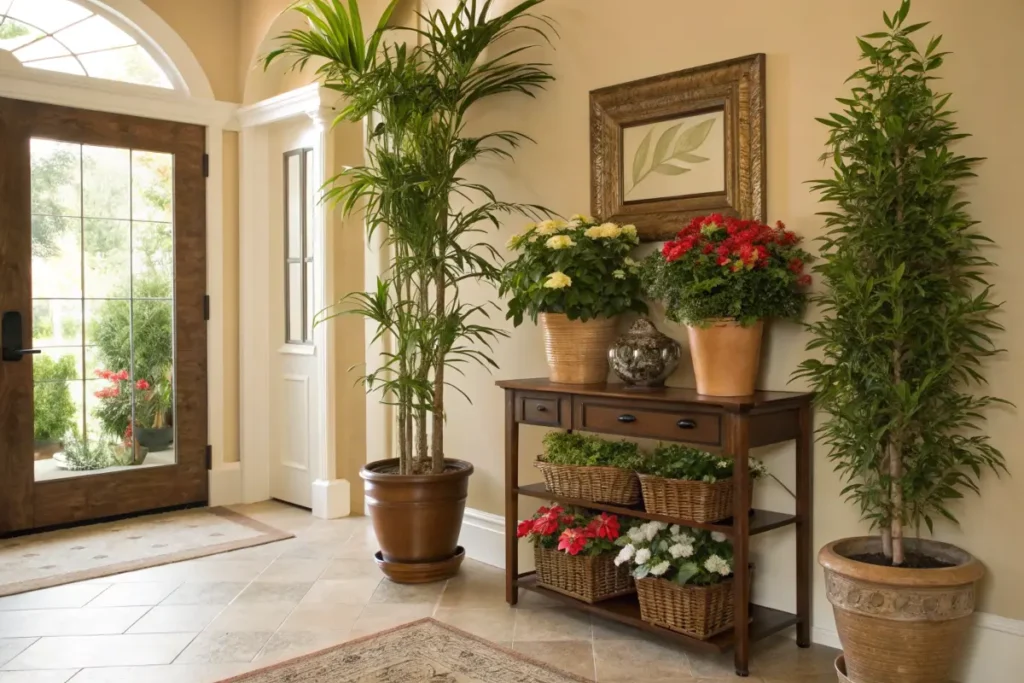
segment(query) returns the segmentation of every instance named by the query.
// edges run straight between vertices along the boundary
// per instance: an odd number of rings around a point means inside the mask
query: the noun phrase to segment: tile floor
[[[370,556],[377,548],[366,518],[320,521],[301,509],[270,502],[238,507],[241,512],[295,534],[296,538],[260,547],[0,599],[0,683],[211,683],[267,664],[429,616],[587,678],[605,683],[642,680],[646,683],[721,683],[734,678],[730,657],[712,658],[694,655],[630,629],[560,609],[538,596],[525,593],[517,610],[504,605],[503,571],[467,560],[460,575],[446,583],[415,587],[398,585],[382,579]],[[784,636],[756,644],[749,683],[835,683],[830,667],[836,653],[821,646],[802,651]]]

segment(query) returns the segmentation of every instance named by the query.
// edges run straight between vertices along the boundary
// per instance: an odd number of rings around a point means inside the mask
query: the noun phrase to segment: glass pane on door
[[[35,464],[35,481],[175,464],[173,292],[173,155],[145,151],[32,139],[32,345],[44,351],[33,359]]]

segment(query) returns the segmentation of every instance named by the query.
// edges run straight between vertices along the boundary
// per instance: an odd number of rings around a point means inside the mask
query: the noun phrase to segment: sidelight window
[[[303,148],[284,153],[284,187],[285,267],[285,341],[291,344],[312,344],[313,338],[314,297],[313,244],[314,211],[313,190],[310,180],[313,176],[313,149]]]

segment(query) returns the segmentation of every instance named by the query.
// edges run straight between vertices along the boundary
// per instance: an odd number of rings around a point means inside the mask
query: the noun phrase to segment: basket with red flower
[[[533,518],[519,522],[517,533],[519,538],[528,538],[534,545],[538,585],[589,603],[593,603],[636,592],[634,582],[627,568],[616,566],[614,562],[618,549],[615,543],[622,532],[619,517],[606,513],[591,515],[572,511],[556,506],[551,508],[540,507]]]
[[[801,238],[779,222],[773,227],[754,221],[714,214],[695,218],[659,251],[644,261],[641,276],[645,291],[649,298],[663,301],[667,318],[687,325],[691,351],[699,393],[725,396],[753,394],[758,367],[764,320],[772,318],[799,319],[805,309],[805,289],[812,280],[804,271],[810,255],[800,247]]]

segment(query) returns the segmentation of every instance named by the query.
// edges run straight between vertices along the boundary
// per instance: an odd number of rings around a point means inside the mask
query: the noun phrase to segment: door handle
[[[22,314],[17,311],[9,311],[4,313],[0,325],[0,343],[2,343],[2,360],[10,362],[20,361],[24,355],[42,353],[41,349],[29,349],[23,348],[23,337]]]

